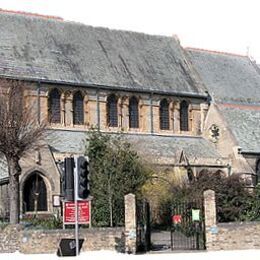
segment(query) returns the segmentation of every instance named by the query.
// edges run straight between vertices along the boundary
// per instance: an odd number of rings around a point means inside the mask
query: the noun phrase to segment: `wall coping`
[[[234,228],[241,228],[241,226],[252,226],[259,225],[260,227],[260,221],[246,221],[242,222],[233,222],[221,223],[217,223],[217,227]]]

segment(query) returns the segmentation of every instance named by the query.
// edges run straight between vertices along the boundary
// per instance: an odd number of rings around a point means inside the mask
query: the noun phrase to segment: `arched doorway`
[[[24,211],[27,212],[47,211],[47,192],[46,185],[42,177],[41,178],[41,173],[36,171],[37,172],[33,172],[30,176],[25,182],[23,190],[23,199]]]

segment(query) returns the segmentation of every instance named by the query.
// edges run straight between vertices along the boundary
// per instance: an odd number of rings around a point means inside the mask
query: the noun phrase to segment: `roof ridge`
[[[243,57],[247,57],[248,59],[248,56],[246,55],[234,53],[222,51],[212,50],[201,48],[190,47],[186,47],[185,50],[197,51],[206,52],[217,54],[231,55],[234,56]]]
[[[36,17],[47,19],[51,19],[55,20],[64,21],[64,19],[62,17],[50,15],[46,15],[35,13],[28,12],[22,11],[9,10],[0,8],[0,13],[15,14],[27,16]]]
[[[1,14],[12,15],[20,15],[27,18],[29,17],[34,18],[42,18],[47,20],[51,20],[55,22],[60,22],[69,24],[78,25],[95,29],[100,29],[107,30],[115,32],[131,33],[134,34],[142,35],[150,37],[158,38],[171,39],[175,41],[180,45],[180,41],[179,37],[175,34],[171,35],[164,35],[148,33],[149,32],[136,31],[129,29],[112,28],[100,25],[95,25],[87,24],[81,21],[68,20],[64,18],[58,16],[46,15],[34,13],[19,11],[8,10],[0,8],[0,16]]]

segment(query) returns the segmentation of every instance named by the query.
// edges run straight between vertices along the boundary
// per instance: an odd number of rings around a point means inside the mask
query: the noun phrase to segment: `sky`
[[[192,47],[248,55],[260,64],[260,0],[33,0],[0,0],[0,9],[17,10],[48,15],[60,16],[66,20],[80,22],[89,25],[107,27],[113,29],[120,29],[147,33],[151,34],[172,36],[177,34],[183,47]]]

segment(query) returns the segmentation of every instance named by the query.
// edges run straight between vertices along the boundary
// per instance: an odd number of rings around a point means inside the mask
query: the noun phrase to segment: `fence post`
[[[136,231],[137,227],[136,226],[136,199],[134,194],[129,194],[125,195],[125,252],[135,254],[136,252],[136,243],[137,245],[136,239],[137,241]]]
[[[208,191],[204,191],[204,202],[205,222],[205,227],[206,245],[206,249],[208,250],[212,250],[213,248],[215,239],[218,232],[218,229],[216,223],[216,211],[215,192],[212,190],[206,190]]]

